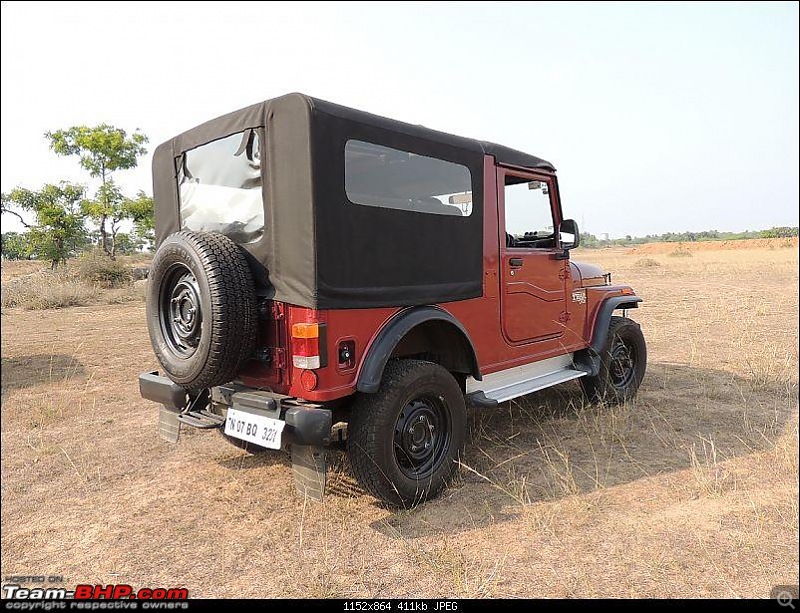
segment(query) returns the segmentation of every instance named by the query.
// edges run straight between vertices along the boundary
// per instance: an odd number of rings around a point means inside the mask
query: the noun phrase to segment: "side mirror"
[[[580,245],[580,235],[577,223],[572,219],[566,219],[561,222],[559,227],[560,241],[562,249],[569,250],[576,248]]]

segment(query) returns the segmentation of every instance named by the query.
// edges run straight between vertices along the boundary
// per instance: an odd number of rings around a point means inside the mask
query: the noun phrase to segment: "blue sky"
[[[429,127],[506,144],[548,159],[558,168],[564,210],[587,231],[615,236],[704,229],[739,230],[798,224],[798,7],[797,3],[709,4],[414,3],[388,4],[153,3],[140,6],[124,3],[62,4],[3,2],[0,100],[2,152],[0,186],[4,192],[18,185],[34,187],[63,178],[87,182],[74,161],[55,158],[42,137],[44,131],[80,124],[108,122],[127,129],[141,128],[156,144],[200,122],[257,101],[296,91]],[[118,179],[129,191],[150,190],[149,155],[135,171],[120,173]],[[3,230],[14,229],[14,220],[3,216]]]

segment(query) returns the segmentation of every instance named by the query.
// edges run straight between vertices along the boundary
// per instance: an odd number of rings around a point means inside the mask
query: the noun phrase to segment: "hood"
[[[573,269],[573,273],[577,273],[577,278],[579,278],[582,287],[589,287],[601,285],[606,285],[603,269],[596,265],[588,263],[573,261],[571,265]]]

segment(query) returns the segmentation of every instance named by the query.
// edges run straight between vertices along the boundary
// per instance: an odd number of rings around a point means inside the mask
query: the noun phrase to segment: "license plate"
[[[281,445],[281,435],[286,422],[265,416],[229,408],[227,414],[224,431],[228,435],[254,444],[265,448],[280,449]]]

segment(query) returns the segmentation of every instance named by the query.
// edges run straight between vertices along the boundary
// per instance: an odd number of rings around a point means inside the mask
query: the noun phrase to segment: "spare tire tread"
[[[150,334],[155,352],[166,372],[175,382],[191,391],[227,383],[234,379],[246,361],[252,357],[255,345],[257,313],[253,277],[241,247],[220,233],[181,231],[166,238],[157,252],[151,268],[151,290],[147,300],[149,309],[159,310],[159,285],[164,272],[173,262],[182,260],[190,250],[199,261],[208,287],[208,300],[203,302],[210,305],[210,313],[203,311],[203,334],[210,334],[206,355],[196,355],[189,359],[198,359],[197,368],[192,368],[189,374],[178,373],[172,366],[175,359],[167,349],[161,347],[159,318],[154,314],[148,318]]]

